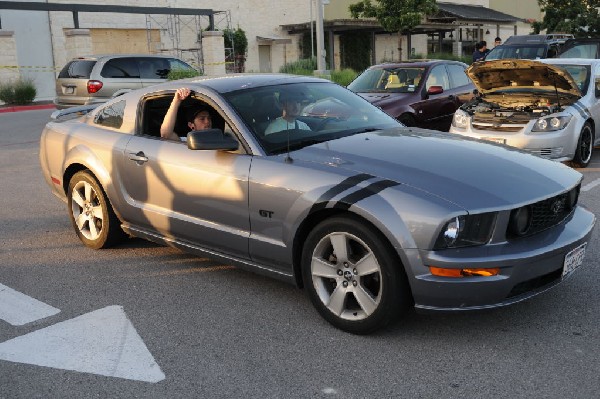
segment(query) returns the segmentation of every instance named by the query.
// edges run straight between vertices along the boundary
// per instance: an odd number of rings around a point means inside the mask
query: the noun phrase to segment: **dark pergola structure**
[[[79,13],[116,13],[139,14],[187,15],[198,16],[207,16],[209,19],[209,30],[214,30],[214,14],[222,12],[209,9],[181,8],[151,7],[135,6],[105,5],[75,4],[37,2],[5,1],[0,1],[0,10],[17,10],[40,11],[55,11],[72,12],[73,18],[74,28],[79,30]]]

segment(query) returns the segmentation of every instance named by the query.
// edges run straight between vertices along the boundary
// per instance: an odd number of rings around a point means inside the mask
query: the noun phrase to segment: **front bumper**
[[[542,157],[558,161],[568,161],[573,159],[575,152],[581,128],[578,123],[572,120],[564,129],[552,132],[536,133],[531,131],[534,121],[521,125],[508,125],[494,126],[490,123],[487,129],[483,124],[479,124],[477,128],[473,126],[470,122],[468,127],[463,129],[451,126],[449,132],[468,137],[502,143],[517,148],[530,152]]]
[[[593,214],[581,207],[577,207],[571,216],[560,224],[535,235],[510,242],[474,247],[440,251],[417,251],[410,256],[414,273],[410,281],[416,308],[424,310],[467,310],[491,308],[509,305],[534,296],[549,289],[568,278],[570,274],[563,276],[562,272],[566,253],[584,243],[589,242],[596,220]],[[458,278],[434,276],[429,271],[429,266],[448,268],[500,268],[500,274],[490,277],[466,277]]]

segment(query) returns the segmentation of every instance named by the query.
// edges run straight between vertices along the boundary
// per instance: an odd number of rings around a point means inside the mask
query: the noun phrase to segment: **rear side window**
[[[160,58],[142,58],[138,59],[140,75],[141,79],[167,79],[168,74],[170,70],[170,65],[168,59]]]
[[[134,58],[115,58],[108,61],[104,66],[100,74],[102,77],[109,78],[140,78],[140,74],[138,64]]]
[[[460,65],[448,64],[448,70],[449,74],[454,87],[458,87],[467,85],[471,82],[466,74],[464,67]]]
[[[59,74],[58,78],[80,78],[89,79],[92,69],[97,62],[93,60],[73,60],[66,64]]]
[[[125,107],[125,99],[111,104],[101,109],[96,115],[94,119],[94,123],[100,125],[117,129],[121,127],[123,123],[123,119]]]
[[[186,63],[180,60],[170,58],[172,59],[168,59],[170,65],[170,69],[193,70],[195,71],[195,69]]]

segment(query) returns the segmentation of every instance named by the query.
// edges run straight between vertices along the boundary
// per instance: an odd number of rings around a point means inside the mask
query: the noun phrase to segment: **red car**
[[[448,131],[454,112],[465,102],[472,98],[475,87],[464,72],[468,65],[461,62],[445,60],[428,60],[397,63],[388,63],[372,66],[359,75],[348,87],[407,126],[413,126]]]

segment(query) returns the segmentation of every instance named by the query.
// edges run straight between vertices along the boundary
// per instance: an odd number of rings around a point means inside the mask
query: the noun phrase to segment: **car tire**
[[[355,334],[366,334],[376,331],[397,320],[408,308],[412,300],[406,276],[399,260],[393,253],[384,237],[372,227],[354,218],[346,217],[334,217],[326,220],[317,225],[308,236],[303,248],[302,259],[302,268],[304,285],[313,304],[321,315],[336,328]]]
[[[584,168],[588,166],[592,156],[594,145],[594,130],[589,122],[586,122],[583,127],[580,134],[574,156],[573,163],[575,167]]]
[[[125,234],[120,226],[120,222],[115,214],[109,201],[100,185],[90,171],[80,171],[73,175],[69,183],[67,196],[69,215],[73,226],[79,238],[87,247],[95,249],[106,248],[114,245],[125,239]]]
[[[408,127],[412,127],[416,126],[416,121],[414,117],[412,115],[408,114],[402,114],[398,119],[398,121]]]

